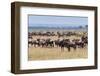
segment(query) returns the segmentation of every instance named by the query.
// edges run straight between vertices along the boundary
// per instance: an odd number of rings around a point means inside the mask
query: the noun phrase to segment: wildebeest
[[[32,32],[30,33],[29,31],[28,36],[28,40],[29,38],[28,42],[28,46],[29,45],[36,47],[42,47],[49,48],[58,47],[59,48],[60,47],[62,52],[63,50],[64,52],[64,48],[67,48],[69,52],[70,50],[71,52],[71,48],[73,48],[75,50],[78,48],[84,48],[88,43],[88,37],[84,35],[81,34],[79,37],[81,38],[71,39],[70,40],[70,36],[76,36],[77,38],[77,35],[80,35],[76,32],[66,32],[68,31],[64,32],[59,32],[58,30],[55,34],[55,32],[51,32],[47,31],[48,32]],[[51,38],[49,37],[53,36],[55,37],[56,35],[57,39],[56,40]],[[38,36],[38,39],[37,37],[34,41],[34,36]],[[46,36],[47,37],[48,37],[50,38],[41,38]],[[60,40],[61,37],[62,40]],[[67,38],[64,38],[65,37]]]
[[[28,44],[31,44],[31,46],[37,47],[35,46],[42,47],[54,47],[54,41],[50,39],[39,39],[39,38],[35,40],[30,40],[29,39]]]
[[[79,39],[75,39],[71,40],[69,39],[65,39],[59,40],[61,39],[54,40],[54,41],[49,38],[47,39],[41,39],[39,38],[35,40],[32,40],[31,37],[28,43],[28,44],[32,44],[30,45],[35,47],[37,46],[38,47],[56,47],[56,46],[61,48],[61,51],[64,51],[64,48],[67,48],[69,52],[70,51],[72,47],[75,51],[77,48],[84,48],[85,46],[86,43],[87,45],[87,37],[83,37],[83,36]]]
[[[50,39],[46,39],[45,41],[46,47],[54,47],[54,41]]]
[[[84,46],[84,42],[79,39],[75,39],[72,41],[76,43],[74,44],[79,48],[83,48]]]
[[[69,52],[71,47],[75,50],[76,50],[76,46],[75,43],[70,41],[70,39],[64,39],[59,42],[59,46],[60,46],[62,51],[64,51],[64,47],[68,49]]]

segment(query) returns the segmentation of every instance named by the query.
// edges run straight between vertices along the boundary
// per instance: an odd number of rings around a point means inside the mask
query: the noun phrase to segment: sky
[[[55,27],[64,26],[72,26],[70,27],[75,26],[81,26],[85,27],[83,26],[88,25],[88,17],[84,17],[72,16],[55,16],[41,15],[29,15],[28,17],[28,21],[29,27],[40,26],[52,26],[50,27],[57,26]]]

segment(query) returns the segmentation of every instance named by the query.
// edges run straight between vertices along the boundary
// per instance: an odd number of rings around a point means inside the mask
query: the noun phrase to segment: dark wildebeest
[[[86,36],[82,36],[81,39],[85,44],[88,44],[88,37]]]
[[[34,44],[34,47],[38,46],[38,48],[41,44],[40,43],[40,39],[35,40],[29,39],[28,42],[28,46],[30,44],[32,47]]]
[[[53,42],[55,42],[55,46],[59,47],[60,41],[60,39],[58,39]]]
[[[74,39],[71,41],[75,42],[76,46],[79,48],[84,48],[85,46],[84,40],[83,42],[81,39]]]
[[[33,43],[35,48],[37,44],[38,47],[54,47],[54,41],[53,41],[50,39],[39,39],[38,37],[38,39],[32,42],[32,45]]]
[[[54,41],[53,41],[50,39],[46,39],[46,47],[54,47]]]
[[[57,34],[58,38],[65,36],[64,35],[58,31]]]
[[[61,40],[59,44],[59,46],[60,46],[62,51],[64,51],[64,47],[68,49],[68,51],[70,51],[71,47],[75,49],[73,50],[76,50],[76,47],[75,43],[70,41],[70,39],[63,39],[65,40]]]

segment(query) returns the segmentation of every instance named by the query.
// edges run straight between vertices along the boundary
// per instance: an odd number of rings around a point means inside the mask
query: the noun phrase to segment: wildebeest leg
[[[67,47],[69,52],[70,52],[70,47],[71,46]]]
[[[34,44],[34,47],[36,47],[36,44]]]
[[[38,47],[40,47],[40,43],[38,43]]]
[[[44,47],[44,44],[42,42],[42,47]]]
[[[28,47],[29,49],[29,44]]]
[[[28,47],[29,49],[29,45],[28,43]]]
[[[64,47],[61,47],[61,51],[64,51]]]
[[[28,48],[31,44],[31,42],[28,42]]]
[[[54,42],[52,42],[52,47],[54,47]]]
[[[84,42],[82,45],[82,48],[84,48],[85,44],[84,46]]]
[[[73,46],[74,50],[76,50],[76,46]]]
[[[84,46],[84,43],[81,43],[81,48],[85,47]]]
[[[52,46],[51,42],[49,45],[49,48],[53,47]]]
[[[58,43],[57,46],[58,47],[59,47]]]
[[[54,47],[54,44],[51,45]]]

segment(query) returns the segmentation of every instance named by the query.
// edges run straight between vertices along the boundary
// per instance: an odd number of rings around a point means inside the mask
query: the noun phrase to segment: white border
[[[21,30],[20,37],[20,65],[21,63],[20,68],[21,70],[30,69],[35,69],[50,68],[66,67],[84,66],[90,65],[94,65],[94,11],[79,10],[67,9],[62,9],[48,8],[32,7],[21,7],[20,10],[20,18],[21,16],[20,25],[20,32]],[[89,38],[88,45],[88,58],[86,59],[72,59],[68,60],[70,59],[64,60],[55,60],[39,61],[28,61],[28,49],[27,51],[28,42],[27,44],[28,38],[27,40],[28,36],[28,28],[27,30],[28,24],[28,17],[27,15],[29,14],[44,15],[51,15],[66,16],[75,16],[88,17],[88,40]]]

